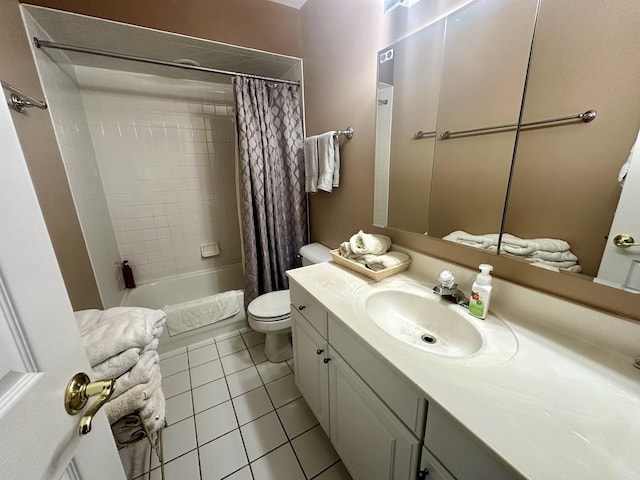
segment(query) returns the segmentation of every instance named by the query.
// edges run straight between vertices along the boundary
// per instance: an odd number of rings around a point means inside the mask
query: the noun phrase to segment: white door
[[[93,480],[117,480],[125,478],[104,412],[100,412],[94,421],[92,432],[80,439],[78,431],[81,415],[69,416],[64,407],[64,391],[69,380],[78,372],[91,372],[73,316],[71,307],[17,137],[7,104],[0,101],[0,392],[0,477],[8,479],[36,479],[57,480],[66,472],[65,478]]]
[[[640,293],[640,245],[623,248],[614,245],[613,240],[617,235],[627,235],[633,238],[634,242],[640,244],[640,133],[630,158],[630,163],[609,236],[597,277],[594,281],[637,293]]]

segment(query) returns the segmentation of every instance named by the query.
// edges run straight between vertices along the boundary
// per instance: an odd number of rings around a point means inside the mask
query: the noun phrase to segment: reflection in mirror
[[[621,191],[618,175],[638,134],[640,123],[640,55],[640,30],[638,26],[640,3],[636,0],[601,0],[597,2],[542,0],[538,19],[522,116],[523,123],[572,114],[591,109],[597,110],[597,120],[587,124],[573,122],[541,128],[523,128],[519,135],[503,232],[525,238],[548,237],[565,240],[578,258],[583,274],[597,276],[607,238],[624,233],[640,237],[637,207],[640,203],[640,191],[631,199],[634,215],[617,227],[621,231],[609,232]],[[626,259],[613,278],[602,278],[605,283],[621,286],[630,279],[626,287],[640,290],[640,273],[633,271],[633,265],[640,265],[640,248],[619,249],[612,245],[614,259]]]
[[[445,20],[443,19],[379,52],[376,164],[376,178],[380,183],[373,191],[382,195],[375,200],[374,224],[415,232],[426,232],[429,206],[438,101],[442,67]],[[386,192],[392,201],[385,200],[384,196]]]

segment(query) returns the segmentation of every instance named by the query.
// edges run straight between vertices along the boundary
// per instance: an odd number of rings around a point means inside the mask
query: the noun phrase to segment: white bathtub
[[[127,290],[120,306],[136,306],[159,309],[167,305],[171,305],[231,290],[244,290],[244,276],[241,264],[235,264],[217,269],[176,276],[149,283],[142,284],[133,289]],[[160,339],[159,353],[165,352],[225,333],[247,327],[246,313],[244,307],[244,294],[238,294],[238,303],[241,311],[232,317],[218,322],[170,337],[167,333],[166,328]]]

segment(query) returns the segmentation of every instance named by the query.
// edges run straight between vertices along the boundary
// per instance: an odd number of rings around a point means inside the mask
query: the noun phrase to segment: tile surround
[[[254,364],[248,349],[264,348],[263,344],[254,343],[262,337],[250,331],[227,335],[214,341],[207,341],[163,354],[161,369],[175,373],[162,378],[167,400],[167,417],[171,425],[164,430],[165,480],[351,480],[349,476],[309,408],[295,387],[292,371],[287,363],[268,364],[263,361]],[[139,480],[157,480],[161,478],[158,462],[154,460],[151,472],[136,477],[130,474],[128,478]],[[252,361],[248,367],[224,375],[224,364],[232,365],[231,371],[238,365],[238,361]],[[220,352],[221,358],[209,362],[198,363],[215,351]],[[202,381],[218,374],[222,377],[195,386],[191,380]],[[231,338],[237,348],[242,341],[242,348],[224,349]],[[143,465],[127,471],[142,473],[145,469]],[[214,370],[215,375],[206,374],[207,369]]]

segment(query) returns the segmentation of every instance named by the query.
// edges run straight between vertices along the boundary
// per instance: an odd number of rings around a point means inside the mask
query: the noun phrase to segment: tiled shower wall
[[[232,89],[231,85],[201,82],[86,67],[76,67],[92,138],[116,234],[118,247],[123,259],[129,259],[138,282],[146,282],[173,275],[187,273],[241,262],[241,251],[235,177],[235,122]],[[218,256],[202,258],[200,247],[213,242],[219,243],[220,252]]]

